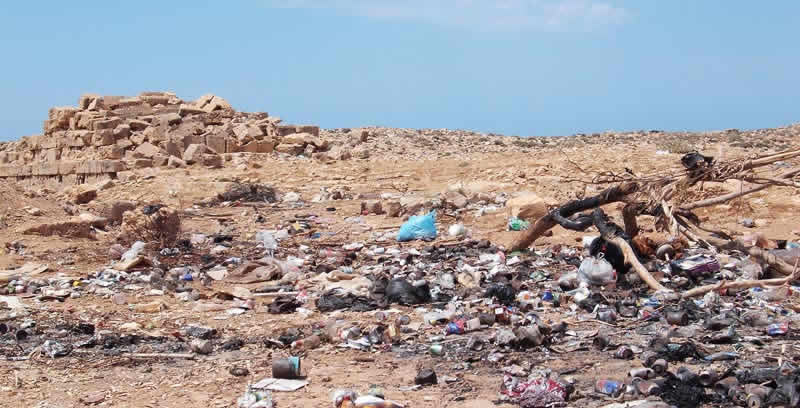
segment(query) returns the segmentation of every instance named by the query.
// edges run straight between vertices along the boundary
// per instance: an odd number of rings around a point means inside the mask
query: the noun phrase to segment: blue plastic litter
[[[397,240],[401,242],[409,241],[417,239],[428,240],[436,239],[437,234],[435,220],[436,213],[435,210],[423,216],[411,216],[400,228],[397,234]]]

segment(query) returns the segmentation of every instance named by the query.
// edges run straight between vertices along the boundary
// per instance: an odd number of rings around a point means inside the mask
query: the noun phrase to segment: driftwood
[[[716,284],[707,285],[694,288],[683,293],[681,297],[686,299],[694,297],[701,296],[713,291],[719,291],[727,289],[748,289],[757,287],[764,288],[769,288],[782,286],[800,278],[797,269],[797,264],[795,264],[793,273],[783,278],[756,280],[732,281],[723,281]]]
[[[772,186],[774,184],[762,184],[757,186],[744,190],[704,200],[681,206],[681,210],[690,210],[724,203],[740,197],[766,189]],[[800,168],[797,168],[782,174],[778,177],[781,179],[789,179],[800,173]]]
[[[659,217],[660,225],[669,230],[671,239],[679,239],[682,234],[692,241],[722,249],[736,249],[762,260],[783,275],[794,276],[794,268],[768,252],[756,247],[749,248],[737,241],[701,236],[696,230],[711,232],[701,227],[699,219],[691,210],[729,201],[742,196],[774,186],[786,186],[792,188],[800,188],[800,184],[791,179],[800,173],[800,168],[795,168],[774,177],[753,174],[753,170],[779,161],[800,157],[800,149],[796,148],[781,153],[759,157],[749,160],[735,160],[718,163],[697,154],[685,156],[682,162],[686,168],[682,174],[671,174],[664,176],[648,176],[637,178],[630,177],[593,197],[568,202],[540,218],[511,245],[511,251],[527,248],[554,226],[559,225],[570,230],[583,231],[592,226],[596,226],[605,239],[619,246],[625,255],[625,259],[648,286],[657,291],[667,290],[644,268],[629,242],[639,232],[636,215],[647,214]],[[680,204],[685,198],[689,188],[701,182],[708,181],[723,182],[730,179],[746,180],[762,184],[746,190],[685,204]],[[614,202],[627,202],[622,212],[625,231],[607,221],[600,207]],[[580,213],[589,210],[596,210],[592,215]],[[620,180],[619,176],[612,175],[612,179]],[[717,236],[730,237],[719,232]]]
[[[184,359],[194,359],[196,356],[192,353],[128,353],[121,355],[125,357],[136,358],[161,358]]]

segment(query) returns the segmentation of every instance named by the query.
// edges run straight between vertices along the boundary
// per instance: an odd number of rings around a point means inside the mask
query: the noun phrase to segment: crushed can
[[[614,354],[614,358],[626,360],[632,359],[634,354],[632,349],[628,346],[622,346],[618,347]]]
[[[611,380],[598,380],[595,385],[595,391],[602,394],[611,396],[616,397],[620,395],[624,390],[624,385],[622,382]]]
[[[778,323],[770,324],[766,329],[766,333],[771,336],[786,335],[789,330],[789,326],[788,322]]]

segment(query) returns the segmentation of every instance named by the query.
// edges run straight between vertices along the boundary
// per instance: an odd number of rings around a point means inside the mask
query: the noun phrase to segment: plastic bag
[[[139,256],[144,249],[146,244],[141,241],[136,241],[131,247],[131,248],[124,253],[121,257],[121,261],[130,261]]]
[[[616,272],[613,267],[604,257],[601,252],[597,257],[588,257],[583,260],[578,270],[578,280],[581,282],[585,282],[590,285],[596,285],[600,286],[616,282],[617,279]]]
[[[274,251],[278,249],[278,243],[276,237],[271,231],[263,230],[257,233],[255,237],[256,241],[262,244],[267,252],[272,256],[274,255]]]
[[[423,216],[412,216],[402,225],[397,234],[397,240],[401,242],[409,241],[417,239],[430,240],[435,239],[437,235],[435,220],[436,213],[435,210]]]
[[[516,217],[512,217],[508,223],[508,231],[520,231],[527,230],[530,226],[530,222]]]

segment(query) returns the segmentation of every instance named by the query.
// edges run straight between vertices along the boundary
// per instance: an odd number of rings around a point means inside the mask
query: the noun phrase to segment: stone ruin
[[[218,168],[234,153],[281,153],[291,155],[303,155],[323,160],[343,158],[329,151],[329,142],[320,138],[318,126],[282,124],[281,119],[264,113],[236,112],[225,99],[209,94],[192,101],[184,101],[171,92],[144,92],[135,97],[84,95],[79,98],[77,107],[55,107],[50,110],[41,135],[28,136],[14,142],[0,143],[0,178],[12,178],[17,180],[56,179],[61,183],[78,184],[97,178],[114,178],[118,172],[139,168],[196,165]]]

